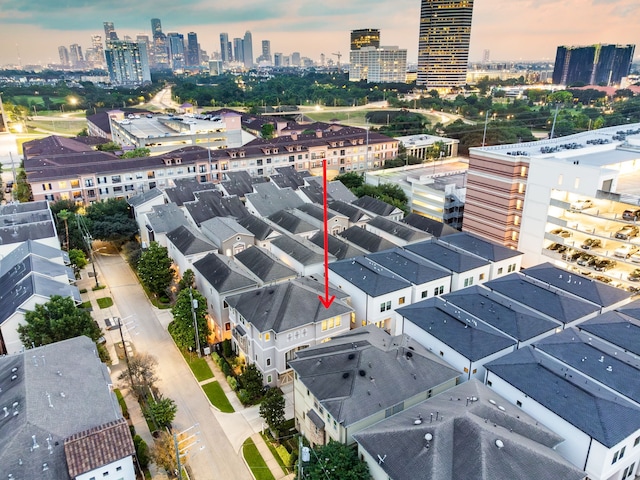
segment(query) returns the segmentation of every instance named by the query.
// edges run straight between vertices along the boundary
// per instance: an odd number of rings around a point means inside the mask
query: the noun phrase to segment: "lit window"
[[[337,327],[341,326],[341,317],[339,316],[337,317],[335,317],[335,326]]]
[[[326,331],[327,329],[327,322],[328,321],[324,320],[322,322],[322,328],[321,326],[322,331]]]
[[[267,343],[270,339],[270,333],[265,333],[264,338],[264,339]]]
[[[398,304],[401,305],[405,303],[405,297],[400,297],[398,301]]]

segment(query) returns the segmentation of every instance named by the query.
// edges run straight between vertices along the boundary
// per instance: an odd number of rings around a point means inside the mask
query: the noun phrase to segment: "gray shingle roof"
[[[259,218],[253,215],[248,214],[238,218],[238,223],[245,228],[251,232],[255,237],[257,239],[261,241],[265,240],[274,230],[265,222]]]
[[[200,226],[203,234],[204,234],[210,239],[220,248],[222,243],[238,235],[245,235],[251,237],[255,236],[251,232],[241,225],[238,222],[235,218],[227,217],[215,217],[203,222]]]
[[[295,215],[290,210],[281,210],[272,214],[267,217],[270,221],[284,230],[292,234],[300,234],[318,231],[318,227],[307,222],[301,218]]]
[[[292,165],[285,167],[276,167],[277,174],[271,175],[271,181],[275,183],[280,188],[285,188],[289,187],[295,190],[304,185],[304,178],[310,176],[310,172],[303,170],[298,172]]]
[[[211,183],[200,183],[194,178],[192,179],[174,179],[175,187],[166,188],[164,192],[170,202],[173,202],[179,206],[183,206],[187,202],[191,202],[195,200],[195,193],[198,192],[208,190],[215,190],[215,185]]]
[[[131,197],[127,199],[128,204],[134,207],[134,208],[139,206],[149,201],[158,197],[163,196],[163,192],[159,189],[155,187],[151,189],[137,195]]]
[[[485,287],[495,291],[513,300],[549,316],[561,322],[566,324],[598,311],[599,307],[593,304],[559,292],[555,289],[551,290],[534,284],[527,280],[524,275],[514,273],[491,281],[484,284]]]
[[[396,309],[396,313],[404,317],[429,334],[450,347],[471,361],[478,361],[500,351],[516,345],[516,341],[497,331],[463,314],[458,317],[451,309],[446,309],[441,299],[433,298]]]
[[[0,276],[2,276],[28,256],[36,256],[42,259],[48,259],[52,261],[61,260],[56,263],[68,263],[68,255],[62,250],[30,240],[28,240],[17,247],[3,257],[0,262]]]
[[[606,284],[565,270],[548,263],[544,263],[539,265],[525,269],[521,273],[525,275],[536,279],[577,296],[583,299],[604,307],[612,306],[630,297],[630,293],[621,289]]]
[[[522,252],[505,247],[496,243],[466,232],[460,232],[455,234],[446,236],[441,241],[475,255],[493,262],[497,262],[511,258],[522,256]]]
[[[368,223],[368,226],[374,227],[409,243],[424,240],[431,238],[431,236],[422,231],[402,223],[380,216],[371,219]]]
[[[38,480],[43,479],[43,464],[47,463],[49,478],[62,480],[69,479],[63,443],[66,438],[81,431],[122,419],[116,397],[107,386],[112,383],[105,365],[101,363],[95,354],[95,343],[83,336],[31,349],[26,353],[0,357],[0,385],[3,405],[8,407],[10,415],[0,422],[0,477],[7,479],[11,473],[15,479]],[[40,448],[30,449],[34,442],[32,435]],[[12,375],[18,375],[14,381]],[[19,459],[24,459],[20,466]],[[12,408],[15,401],[17,406]]]
[[[607,312],[594,318],[582,323],[578,327],[579,329],[604,340],[611,344],[634,354],[640,356],[640,321],[636,318],[627,316],[627,309],[621,309],[616,312]]]
[[[457,251],[444,245],[431,241],[427,241],[408,245],[403,248],[416,254],[453,272],[460,273],[468,271],[484,266],[489,265],[488,261],[480,259],[472,255]]]
[[[401,212],[400,209],[381,200],[376,199],[367,195],[365,195],[352,202],[352,205],[361,208],[367,212],[371,212],[375,215],[388,216],[392,214],[396,214]]]
[[[327,198],[333,201],[337,200],[349,204],[357,199],[357,198],[342,182],[336,180],[327,182]],[[319,186],[322,192],[322,187],[323,179],[319,176],[306,177],[305,180],[309,185],[314,184]]]
[[[324,253],[325,252],[309,241],[287,235],[282,235],[271,241],[272,245],[276,247],[289,256],[303,265],[311,265],[323,262],[324,260]]]
[[[218,191],[209,190],[196,193],[196,201],[190,202],[186,202],[184,205],[192,218],[198,225],[207,220],[216,217],[222,217],[229,216],[239,218],[249,214],[248,210],[237,196],[224,196]]]
[[[234,195],[239,197],[243,197],[248,193],[253,192],[253,185],[257,183],[262,183],[268,181],[268,179],[261,177],[251,177],[248,171],[224,172],[227,179],[221,182],[221,186],[225,189],[228,195]]]
[[[510,336],[521,342],[525,342],[546,332],[553,332],[560,324],[544,317],[533,311],[518,305],[510,304],[508,299],[503,298],[478,285],[460,290],[443,295],[441,298]]]
[[[290,188],[279,189],[274,183],[268,183],[258,184],[254,185],[255,193],[250,193],[245,195],[248,202],[249,200],[260,216],[266,217],[278,211],[285,209],[298,207],[304,203],[302,199]]]
[[[329,269],[337,274],[370,296],[377,297],[412,286],[409,282],[400,276],[386,269],[382,268],[378,265],[365,257],[356,257],[356,258],[339,261],[329,264]]]
[[[332,210],[342,214],[348,217],[350,222],[354,223],[359,221],[367,215],[363,211],[356,207],[350,204],[343,201],[337,200],[328,201],[328,207]]]
[[[382,237],[357,226],[353,226],[339,233],[339,236],[345,239],[368,252],[376,252],[395,247],[396,245]]]
[[[296,359],[290,362],[291,367],[297,372],[299,380],[308,388],[321,404],[337,421],[346,427],[413,396],[439,386],[456,378],[460,374],[406,336],[392,337],[376,327],[369,325],[335,338],[328,342],[298,352]]]
[[[169,204],[160,205],[152,207],[152,211],[147,214],[147,223],[156,234],[161,233],[166,233],[180,226],[188,226],[189,222],[184,213],[183,210],[174,203],[167,203]]]
[[[438,238],[459,233],[459,231],[450,226],[436,220],[431,219],[415,213],[411,213],[402,219],[403,222],[408,224]]]
[[[366,254],[365,251],[333,235],[328,235],[329,253],[339,260],[360,256]],[[309,240],[320,248],[324,248],[324,231],[319,231],[310,238]]]
[[[215,290],[221,294],[232,293],[239,290],[257,286],[257,282],[241,272],[232,259],[215,253],[209,253],[203,258],[193,263],[194,268],[210,283]]]
[[[183,255],[193,255],[202,253],[211,252],[216,250],[216,246],[210,242],[198,231],[190,227],[181,226],[167,233],[167,239],[172,242]]]
[[[420,257],[400,248],[395,248],[390,250],[386,250],[376,253],[366,254],[367,258],[395,273],[414,284],[418,285],[449,276],[449,272],[436,266],[426,261]]]
[[[474,378],[355,434],[356,441],[375,459],[385,458],[379,465],[390,478],[396,480],[427,478],[433,480],[471,479],[476,480],[531,480],[550,479],[579,480],[584,478],[586,474],[572,465],[552,449],[563,440]],[[427,449],[425,437],[428,432],[432,437]],[[505,444],[502,450],[495,443],[499,439]],[[504,410],[498,410],[497,405],[503,406]],[[469,402],[468,398],[478,399]],[[488,401],[494,399],[495,405]]]
[[[235,254],[235,260],[245,266],[245,268],[258,277],[262,283],[278,282],[287,279],[297,277],[297,272],[284,264],[274,257],[267,251],[258,246],[254,246]]]
[[[328,309],[323,306],[318,297],[324,294],[324,285],[318,282],[308,283],[302,283],[295,280],[254,290],[245,293],[227,297],[226,302],[235,309],[260,332],[272,331],[279,333],[351,312],[354,310],[340,299],[336,298]],[[334,294],[330,289],[330,296]]]
[[[613,447],[640,429],[640,408],[621,398],[619,394],[612,393],[577,372],[573,372],[570,376],[566,375],[562,364],[528,346],[485,365],[488,370],[512,385],[526,395],[608,448]]]

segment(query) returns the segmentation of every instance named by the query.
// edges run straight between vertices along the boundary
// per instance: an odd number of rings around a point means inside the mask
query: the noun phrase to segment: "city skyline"
[[[247,29],[251,31],[256,45],[262,40],[271,40],[272,52],[281,52],[289,56],[294,50],[318,62],[321,52],[330,60],[335,52],[348,53],[351,30],[363,28],[381,29],[381,45],[393,45],[407,49],[408,62],[417,62],[420,0],[399,0],[395,2],[354,0],[347,5],[336,0],[329,0],[320,4],[304,0],[291,4],[276,0],[267,4],[254,0],[241,0],[231,5],[220,6],[199,0],[177,3],[163,0],[137,2],[134,15],[130,5],[123,2],[101,2],[93,5],[83,0],[71,0],[62,5],[40,0],[27,0],[18,3],[0,0],[1,41],[0,65],[55,63],[59,61],[57,46],[79,44],[84,50],[91,45],[91,35],[104,34],[103,21],[113,22],[120,37],[128,35],[134,38],[141,33],[151,35],[150,18],[162,19],[164,32],[197,33],[201,47],[210,54],[219,50],[219,34],[227,31],[230,38],[242,37]],[[483,50],[490,50],[490,60],[509,60],[554,61],[557,46],[602,43],[636,44],[639,39],[632,26],[640,23],[640,6],[636,0],[568,0],[560,4],[546,0],[486,0],[475,2],[473,16],[469,62],[482,61]]]

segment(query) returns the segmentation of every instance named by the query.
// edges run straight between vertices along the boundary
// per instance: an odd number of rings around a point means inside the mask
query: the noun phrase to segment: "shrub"
[[[129,417],[128,408],[121,392],[119,389],[114,389],[114,392],[120,405],[122,412],[123,416],[125,419],[129,419]]]
[[[221,357],[215,352],[214,351],[211,355],[211,357],[216,364],[220,367],[221,365]]]
[[[239,400],[243,405],[247,405],[251,403],[251,398],[247,391],[245,389],[241,389],[237,392],[237,396]]]
[[[222,343],[223,356],[226,358],[230,358],[233,356],[233,352],[231,342],[229,339],[225,339]]]
[[[134,445],[136,452],[141,468],[146,469],[149,463],[149,451],[148,446],[144,440],[138,435],[135,435],[133,439]]]
[[[222,369],[223,373],[227,376],[231,376],[233,372],[229,364],[225,361],[224,361],[222,365]]]
[[[238,385],[238,383],[236,379],[232,376],[227,376],[227,378],[226,378],[229,385],[232,390],[237,391]]]
[[[292,466],[291,459],[292,461],[292,456],[287,450],[284,445],[279,445],[276,447],[276,451],[278,455],[282,460],[285,466],[290,467]]]
[[[87,293],[87,289],[85,288],[81,289],[80,288],[79,293],[83,294],[86,293]]]

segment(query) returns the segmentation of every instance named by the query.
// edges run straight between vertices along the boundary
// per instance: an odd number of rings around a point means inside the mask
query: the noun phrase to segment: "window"
[[[268,358],[266,360],[266,366],[271,366],[271,360],[272,359]]]
[[[522,402],[518,400],[517,399],[516,404],[518,407],[522,407]]]
[[[470,277],[464,280],[464,287],[467,287],[473,285],[473,277]]]
[[[321,327],[322,331],[326,331],[327,329],[327,321],[325,320],[323,320],[321,325],[322,325]]]
[[[66,189],[67,187],[67,182],[65,181],[60,181],[59,184],[59,189]]]
[[[116,471],[121,471],[122,469],[121,465],[120,467],[119,465],[116,469]]]
[[[121,181],[121,176],[119,175],[115,175],[111,177],[112,184],[113,183],[120,183]]]
[[[272,375],[268,375],[267,378],[267,383],[271,383],[272,381]]]
[[[405,297],[400,297],[398,301],[399,306],[400,305],[403,305],[405,302]]]
[[[265,333],[264,338],[265,342],[271,341],[270,340],[270,333]]]
[[[512,264],[508,266],[508,273],[514,272],[516,269],[516,264]]]
[[[93,179],[86,179],[85,181],[85,185],[86,187],[90,187],[94,185]]]
[[[491,387],[492,386],[492,382],[489,380],[487,380],[487,385]]]
[[[391,301],[387,301],[386,303],[384,302],[381,303],[380,308],[380,312],[383,312],[391,309]]]
[[[636,437],[636,438],[634,442],[634,447],[639,445],[637,444],[640,444],[640,436]]]
[[[434,289],[434,296],[440,295],[444,293],[444,286],[439,286]]]
[[[614,464],[619,460],[623,458],[625,451],[626,447],[623,447],[622,449],[614,453],[612,464]]]
[[[428,294],[428,293],[426,290],[421,293],[421,298],[427,298]]]
[[[110,472],[107,471],[103,472],[102,476],[105,477],[106,477],[110,474],[108,473]]]
[[[498,267],[497,274],[499,275],[503,273],[503,269],[501,266],[499,269]]]
[[[485,276],[484,272],[483,274],[482,272],[479,276],[479,280],[484,280]]]

